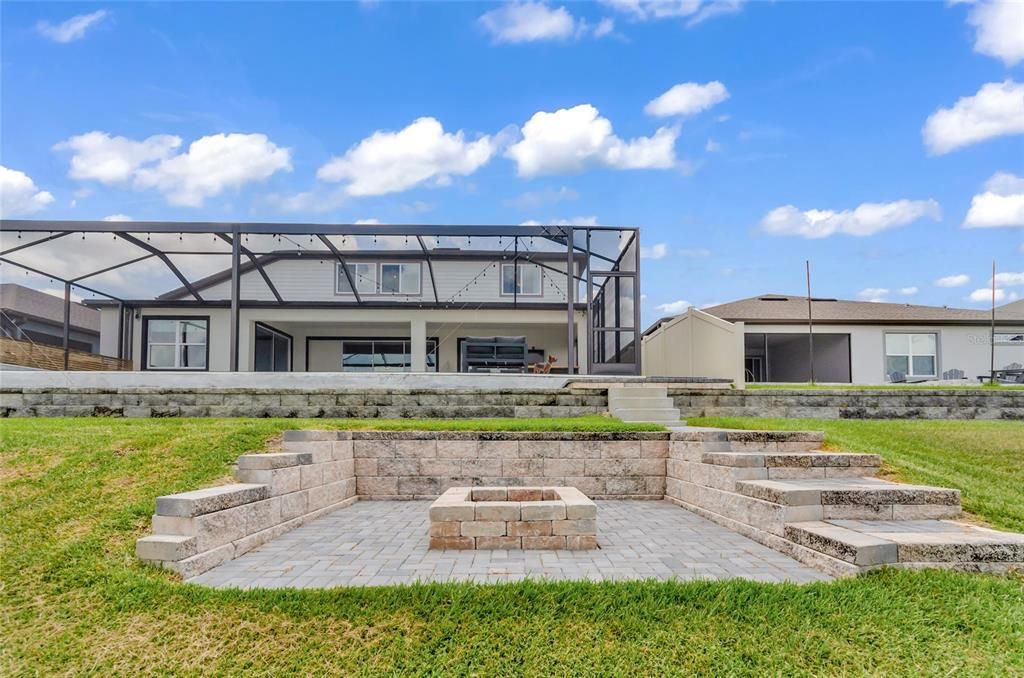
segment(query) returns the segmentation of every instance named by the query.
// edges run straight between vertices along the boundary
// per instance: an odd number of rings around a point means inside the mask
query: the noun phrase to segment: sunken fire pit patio
[[[597,548],[597,508],[595,503],[575,487],[456,487],[449,489],[430,505],[429,548],[434,549],[558,549],[581,550]]]

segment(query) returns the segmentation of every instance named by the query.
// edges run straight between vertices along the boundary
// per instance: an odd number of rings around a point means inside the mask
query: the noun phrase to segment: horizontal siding
[[[440,302],[466,303],[509,302],[512,298],[500,295],[500,262],[441,260],[432,262],[437,282],[437,292]],[[285,301],[304,301],[317,302],[353,300],[353,295],[339,295],[335,293],[335,261],[320,259],[287,259],[272,262],[263,267]],[[519,300],[533,302],[565,303],[566,298],[566,286],[564,277],[550,270],[542,270],[543,292],[541,296],[522,296]],[[274,301],[273,295],[258,272],[252,269],[240,277],[241,298],[252,300]],[[411,304],[434,300],[429,268],[423,261],[421,292],[419,296],[389,295],[363,296],[367,298],[384,299],[391,301],[407,301]],[[199,292],[207,300],[230,300],[230,281],[222,281]],[[552,262],[546,265],[565,271],[564,262]],[[186,294],[176,298],[186,299],[190,296]]]

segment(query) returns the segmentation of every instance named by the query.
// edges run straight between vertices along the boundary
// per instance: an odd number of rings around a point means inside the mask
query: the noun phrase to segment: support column
[[[575,337],[576,333],[575,320],[575,298],[576,284],[574,258],[574,227],[568,227],[566,236],[567,254],[566,287],[567,309],[567,373],[571,375],[576,373],[575,366],[576,362]],[[587,300],[588,308],[591,300]]]
[[[67,371],[69,368],[69,351],[70,329],[70,319],[71,301],[70,297],[71,291],[71,284],[65,281],[64,286],[63,328],[62,344],[63,348],[63,370]]]
[[[416,318],[410,321],[410,336],[411,372],[427,372],[426,356],[427,354],[426,337],[426,324],[425,320]]]
[[[231,292],[229,345],[230,356],[229,371],[234,372],[239,371],[239,329],[240,265],[240,236],[239,229],[235,226],[232,235],[231,270],[231,282],[230,286]]]
[[[123,303],[118,303],[118,334],[116,348],[116,355],[119,360],[123,360],[124,358],[125,317],[125,307]]]

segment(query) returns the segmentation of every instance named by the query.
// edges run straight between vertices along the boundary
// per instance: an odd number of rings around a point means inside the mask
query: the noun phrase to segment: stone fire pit
[[[563,549],[580,550],[597,548],[596,504],[574,487],[456,487],[448,490],[432,503],[429,510],[430,524],[430,549]]]

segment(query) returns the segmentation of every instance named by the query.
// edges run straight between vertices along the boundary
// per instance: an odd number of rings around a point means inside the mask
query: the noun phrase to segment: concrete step
[[[766,468],[765,478],[775,480],[801,479],[856,478],[874,476],[880,469],[881,461],[878,455],[853,454],[824,452],[797,452],[775,453],[739,452],[730,450],[720,451],[722,443],[705,443],[700,459],[702,463],[731,468]],[[709,445],[715,445],[714,450],[706,450]]]
[[[786,526],[786,538],[801,545],[860,566],[884,564],[941,564],[958,567],[971,564],[1008,564],[1024,562],[1024,535],[997,531],[951,520],[906,520],[884,521],[829,520],[815,522],[793,523]]]
[[[737,481],[737,493],[786,506],[821,505],[825,508],[823,518],[897,518],[895,507],[919,507],[912,517],[929,518],[943,518],[954,517],[960,513],[960,491],[952,489],[898,484],[872,478],[829,478],[821,479],[764,480]],[[901,509],[901,513],[907,514],[910,509]]]
[[[674,408],[674,402],[671,398],[651,396],[645,396],[643,397],[624,397],[609,398],[609,409],[628,408]]]
[[[157,497],[157,515],[168,516],[192,517],[226,509],[266,499],[270,496],[269,488],[264,484],[237,483],[159,497]]]

